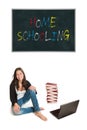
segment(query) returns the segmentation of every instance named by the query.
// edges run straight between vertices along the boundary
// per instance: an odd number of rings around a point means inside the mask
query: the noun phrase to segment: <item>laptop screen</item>
[[[74,113],[76,112],[78,106],[79,100],[75,101],[74,101],[60,106],[60,111],[58,115],[58,118],[61,118]]]

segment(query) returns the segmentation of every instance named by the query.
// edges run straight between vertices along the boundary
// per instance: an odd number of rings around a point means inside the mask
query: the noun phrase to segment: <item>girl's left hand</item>
[[[31,85],[28,89],[36,91],[36,87],[32,86]]]

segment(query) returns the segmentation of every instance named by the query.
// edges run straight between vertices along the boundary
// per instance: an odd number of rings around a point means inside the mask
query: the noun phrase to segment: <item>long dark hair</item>
[[[26,87],[26,77],[24,72],[22,68],[21,67],[17,67],[19,68],[16,68],[13,75],[13,79],[11,83],[12,84],[16,87],[17,87],[17,90],[19,88],[17,76],[16,78],[16,73],[19,69],[23,74],[24,76],[23,79],[22,84],[25,89]]]

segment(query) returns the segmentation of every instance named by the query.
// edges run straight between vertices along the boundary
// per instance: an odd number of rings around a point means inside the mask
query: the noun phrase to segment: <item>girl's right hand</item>
[[[13,107],[14,112],[19,112],[20,111],[20,107],[16,102]]]

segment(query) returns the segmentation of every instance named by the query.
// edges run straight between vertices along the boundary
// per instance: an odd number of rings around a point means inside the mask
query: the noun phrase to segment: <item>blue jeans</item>
[[[14,112],[12,108],[12,110],[15,115],[19,115],[33,112],[40,111],[39,105],[38,102],[36,95],[36,92],[32,90],[27,90],[23,98],[19,99],[18,102],[18,103],[20,107],[20,111],[18,112]],[[22,105],[29,101],[31,99],[33,106],[33,107],[22,108]]]

